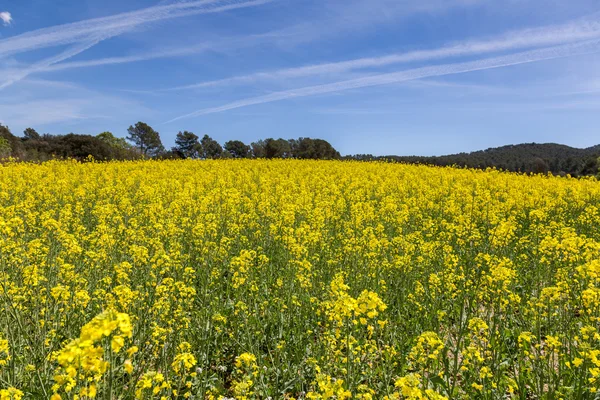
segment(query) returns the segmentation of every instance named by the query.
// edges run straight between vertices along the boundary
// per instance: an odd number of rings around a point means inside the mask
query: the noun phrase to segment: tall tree
[[[251,149],[252,157],[255,158],[264,158],[265,156],[265,141],[263,140],[259,140],[256,142],[252,142],[251,145]]]
[[[191,132],[187,131],[180,132],[177,135],[175,140],[176,146],[172,149],[176,152],[180,153],[183,157],[188,158],[198,158],[201,147],[198,136]]]
[[[24,139],[31,140],[38,140],[40,139],[40,135],[39,134],[35,129],[29,127],[24,130]]]
[[[223,149],[219,143],[208,135],[204,135],[201,141],[201,147],[202,151],[201,151],[203,158],[218,158],[223,154]]]
[[[159,133],[144,122],[139,122],[128,128],[128,135],[127,140],[135,144],[142,154],[151,156],[155,156],[159,154],[164,150]]]
[[[234,158],[245,158],[249,157],[251,151],[251,147],[238,140],[233,140],[225,143],[224,147],[226,151],[230,153]]]

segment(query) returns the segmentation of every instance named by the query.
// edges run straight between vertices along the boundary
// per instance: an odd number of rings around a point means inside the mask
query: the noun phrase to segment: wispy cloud
[[[3,118],[7,119],[1,122],[14,124],[18,126],[23,125],[41,125],[87,118],[81,112],[81,105],[79,101],[71,100],[62,100],[54,99],[52,100],[34,101],[18,104],[3,104]]]
[[[151,115],[158,112],[148,108],[139,102],[117,96],[104,94],[84,87],[71,82],[28,79],[23,81],[19,90],[12,91],[10,96],[0,96],[0,121],[10,125],[14,133],[19,132],[29,126],[33,126],[46,132],[65,133],[70,130],[82,132],[89,132],[91,127],[98,126],[96,133],[101,132],[106,124],[116,120],[134,120],[140,115]]]
[[[394,64],[479,54],[541,46],[553,45],[600,37],[600,21],[594,16],[586,19],[573,21],[568,24],[509,32],[501,36],[486,40],[468,41],[435,49],[393,54],[379,57],[364,58],[334,63],[326,63],[251,74],[234,77],[179,86],[160,90],[181,90],[235,84],[241,84],[269,79],[290,78],[348,71],[373,67],[380,67]],[[193,54],[216,48],[224,48],[276,41],[279,36],[276,32],[259,35],[223,39],[216,42],[165,50],[155,50],[145,53],[116,57],[110,57],[93,60],[57,64],[44,69],[44,71],[57,71],[69,69],[128,63]],[[429,1],[419,6],[417,10],[441,9],[443,5],[436,1]],[[466,0],[454,2],[461,5],[476,3],[480,0]],[[349,17],[345,14],[336,16],[341,21],[347,21]],[[390,8],[388,0],[376,0]],[[381,10],[375,14],[385,14]]]
[[[162,20],[207,13],[216,13],[246,7],[256,6],[268,3],[276,0],[195,0],[150,7],[135,11],[113,15],[108,17],[98,18],[41,29],[5,39],[0,41],[0,56],[6,56],[43,48],[89,41],[90,38],[107,35],[111,37],[117,36],[146,24]]]
[[[223,39],[213,43],[175,49],[152,51],[147,53],[116,57],[110,57],[87,61],[63,63],[45,69],[44,71],[56,71],[68,69],[127,63],[192,54],[211,49],[254,45],[258,43],[277,43],[282,37],[293,36],[300,36],[308,40],[305,34],[300,31],[287,33],[279,31],[256,35]],[[390,19],[392,15],[398,14],[400,9],[405,13],[436,10],[458,5],[469,5],[478,3],[483,0],[458,0],[441,2],[436,0],[423,1],[422,4],[404,4],[400,8],[395,0],[373,0],[369,7],[370,15],[363,10],[362,0],[351,2],[341,7],[326,7],[320,13],[325,15],[329,14],[333,22],[325,25],[334,30],[352,20],[354,25],[367,22],[360,20],[353,20],[359,16],[368,20]],[[477,51],[476,46],[484,46],[486,42],[473,42],[441,49],[420,52],[416,52],[338,63],[337,68],[341,71],[358,68],[387,65],[396,63],[443,57],[454,54],[459,55],[468,53],[468,49],[461,49],[460,47],[473,46],[472,51]],[[323,73],[319,67],[332,68],[332,63],[272,72],[260,73],[220,80],[204,82],[167,89],[172,90],[198,88],[250,82],[271,77],[295,77]],[[510,46],[510,42],[517,44],[521,40],[520,35],[536,35],[536,32],[520,31],[501,39],[505,46]],[[580,26],[570,32],[574,39],[576,35],[583,36],[578,30],[585,30]],[[326,12],[329,8],[339,9],[336,13]],[[554,44],[538,37],[545,44]],[[553,27],[557,29],[567,29],[571,27]],[[542,32],[547,36],[553,32]],[[597,26],[594,30],[600,30]]]
[[[212,49],[212,45],[208,44],[199,44],[201,45],[180,48],[176,49],[170,49],[159,51],[155,51],[143,54],[137,54],[126,56],[114,57],[110,57],[99,59],[61,63],[44,68],[43,71],[57,71],[76,68],[94,67],[98,66],[119,64],[145,61],[153,59],[174,57],[198,53]]]
[[[379,30],[387,24],[394,24],[416,14],[438,14],[453,9],[475,6],[493,2],[488,0],[348,0],[322,0],[303,21],[273,32],[270,35],[272,41],[283,47],[288,47],[306,43],[317,40],[329,39],[341,35],[356,35],[357,32],[364,33],[369,30]],[[293,2],[289,4],[290,9],[289,14],[295,14],[290,10],[297,7]]]
[[[0,41],[0,54],[13,54],[23,51],[69,43],[76,43],[76,45],[55,56],[43,60],[23,69],[19,70],[0,83],[0,91],[36,72],[51,69],[52,66],[70,58],[92,47],[102,41],[119,35],[142,24],[166,18],[173,18],[195,14],[221,12],[237,8],[253,6],[270,2],[275,0],[203,0],[201,1],[181,2],[163,6],[156,6],[129,13],[120,14],[109,17],[88,20],[77,23],[39,30]],[[144,60],[143,56],[125,58],[100,61],[100,63],[110,63],[139,61]],[[98,64],[98,61],[80,62],[80,66],[89,66]],[[181,54],[183,50],[172,50],[170,55]]]
[[[359,115],[375,115],[398,114],[398,110],[375,108],[352,108],[332,107],[327,108],[321,108],[312,110],[310,111],[316,114],[331,115],[350,115],[354,116]]]
[[[5,26],[10,25],[12,21],[12,16],[10,12],[4,11],[5,12],[0,12],[0,19]]]
[[[226,51],[240,47],[247,47],[260,41],[259,35],[247,35],[249,36],[232,37],[219,39],[217,38],[193,45],[171,48],[154,49],[150,51],[141,53],[82,61],[68,62],[58,64],[44,69],[44,72],[57,71],[78,68],[94,67],[108,65],[114,65],[144,61],[163,58],[176,57],[197,54],[209,51]]]
[[[423,50],[393,54],[377,57],[362,58],[339,62],[316,64],[305,66],[250,74],[163,89],[165,91],[195,89],[218,86],[251,83],[264,80],[287,78],[294,78],[319,75],[335,74],[370,68],[383,67],[396,64],[484,54],[555,45],[600,38],[600,19],[588,19],[573,21],[568,24],[509,32],[498,37],[486,40],[472,40],[435,49]]]
[[[323,29],[332,33],[349,26],[355,29],[359,26],[368,25],[385,20],[391,20],[400,15],[405,15],[417,12],[440,10],[458,6],[477,4],[487,0],[421,0],[417,2],[409,1],[400,2],[396,0],[371,0],[368,5],[362,0],[334,0],[330,2],[324,2],[317,8],[315,16],[311,16],[311,22],[303,22],[278,31],[273,31],[262,34],[216,40],[212,43],[198,46],[184,47],[178,49],[151,51],[147,53],[116,57],[110,57],[87,61],[63,63],[45,69],[45,71],[56,71],[74,68],[92,67],[119,64],[198,53],[210,49],[244,46],[248,47],[260,43],[278,44],[282,39],[296,38],[291,40],[310,41],[322,38],[325,31],[313,36],[306,33],[315,33],[317,29]],[[297,9],[297,4],[289,3],[290,7]],[[316,23],[313,17],[317,18],[320,23]]]
[[[105,38],[99,38],[73,46],[57,55],[43,60],[23,69],[19,69],[3,81],[0,81],[0,91],[8,87],[34,73],[55,64],[72,57],[92,47],[104,39]]]
[[[338,62],[317,64],[264,72],[260,72],[162,89],[133,91],[133,92],[146,93],[158,91],[171,91],[197,89],[230,85],[241,85],[260,81],[336,74],[371,68],[383,67],[398,64],[491,53],[567,43],[589,39],[600,38],[600,21],[594,16],[564,24],[509,32],[494,38],[483,40],[473,40],[453,44],[435,49],[421,50]],[[248,45],[252,43],[268,40],[268,35],[255,35],[249,37],[225,39],[214,42],[172,49],[166,49],[133,55],[63,63],[56,62],[35,70],[46,72],[107,65],[112,65],[194,54],[218,48],[224,48]]]
[[[600,41],[593,40],[584,42],[528,51],[497,57],[466,62],[431,66],[390,73],[382,74],[356,79],[272,93],[267,95],[244,99],[217,107],[203,109],[171,119],[165,123],[173,122],[181,119],[216,113],[248,106],[273,102],[289,99],[338,92],[353,89],[391,84],[424,78],[457,74],[516,65],[540,61],[599,52],[600,48]]]
[[[68,81],[64,81],[44,79],[28,78],[26,81],[28,85],[29,85],[38,89],[47,88],[67,90],[72,90],[81,88],[80,86],[73,82]]]

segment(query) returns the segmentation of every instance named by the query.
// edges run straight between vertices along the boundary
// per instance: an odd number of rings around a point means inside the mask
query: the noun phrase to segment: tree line
[[[7,126],[0,125],[0,159],[11,157],[26,161],[43,161],[55,158],[68,158],[82,160],[91,156],[97,160],[127,160],[143,158],[175,159],[182,158],[208,159],[225,158],[286,158],[309,159],[337,159],[367,161],[373,160],[444,166],[455,166],[485,169],[491,167],[514,172],[531,173],[551,173],[557,175],[586,176],[597,175],[600,168],[600,145],[582,149],[556,144],[543,144],[531,143],[505,146],[479,151],[440,156],[375,156],[367,154],[360,154],[341,157],[339,152],[326,140],[306,138],[293,139],[269,138],[247,144],[238,140],[229,140],[222,145],[208,135],[199,136],[189,131],[182,131],[176,135],[175,146],[167,150],[162,143],[159,133],[146,123],[138,122],[127,129],[128,134],[126,138],[115,137],[111,132],[103,132],[95,136],[70,133],[65,135],[38,134],[33,128],[26,128],[21,138],[13,135]]]
[[[301,137],[297,139],[276,139],[270,138],[246,144],[239,140],[229,140],[222,145],[207,134],[201,138],[192,132],[184,131],[178,133],[175,140],[175,146],[168,150],[164,146],[158,132],[144,122],[138,122],[127,129],[128,134],[126,138],[117,137],[110,132],[103,132],[95,136],[70,133],[62,135],[39,134],[34,128],[26,128],[21,137],[14,136],[7,126],[0,125],[0,159],[10,157],[25,161],[44,161],[56,158],[68,158],[82,160],[90,156],[97,160],[128,160],[144,158],[173,159],[185,158],[204,159],[231,158],[287,158],[310,159],[340,159],[340,154],[328,141]]]

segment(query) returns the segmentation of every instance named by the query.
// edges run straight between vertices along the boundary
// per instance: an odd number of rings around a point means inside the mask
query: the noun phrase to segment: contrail
[[[56,71],[75,68],[92,67],[97,66],[118,64],[136,62],[159,58],[173,57],[197,53],[209,50],[213,47],[208,44],[203,44],[201,45],[161,51],[144,54],[139,54],[127,56],[115,57],[110,57],[99,59],[71,62],[54,65],[43,68],[43,72]]]
[[[600,21],[596,19],[587,19],[573,21],[567,24],[509,32],[497,38],[488,40],[469,41],[459,44],[428,50],[422,50],[383,56],[379,57],[363,58],[339,62],[318,64],[266,72],[262,72],[174,87],[160,90],[165,91],[182,90],[250,82],[266,79],[283,78],[291,78],[336,73],[340,73],[374,67],[381,67],[396,64],[479,54],[486,54],[505,51],[557,45],[600,38]]]
[[[87,41],[81,42],[57,55],[35,63],[29,67],[21,70],[2,83],[0,83],[0,90],[1,90],[16,83],[30,75],[36,72],[42,71],[52,67],[54,65],[77,55],[96,45],[97,44],[102,41],[120,34],[124,32],[124,27],[120,30],[116,30],[109,33],[104,33],[104,35],[91,36]]]
[[[90,19],[73,23],[40,29],[20,35],[8,38],[0,41],[0,57],[38,49],[81,42],[89,41],[91,37],[95,37],[105,35],[116,36],[145,24],[161,20],[206,13],[214,13],[241,8],[262,5],[276,0],[196,0],[152,7],[102,18]]]
[[[135,62],[171,57],[175,57],[192,54],[196,54],[215,49],[222,50],[228,48],[234,48],[244,46],[249,46],[249,43],[254,43],[255,36],[246,36],[242,37],[236,37],[214,40],[196,45],[175,48],[171,48],[155,50],[145,53],[141,53],[124,56],[110,57],[81,61],[63,63],[46,68],[42,71],[47,72],[78,68],[93,67],[107,65],[111,65]]]
[[[29,67],[21,70],[5,81],[0,83],[0,91],[11,85],[25,78],[31,74],[44,69],[54,64],[58,63],[74,56],[92,47],[104,39],[105,38],[100,38],[76,45],[55,56],[48,58],[36,63]]]
[[[243,83],[276,78],[290,78],[329,73],[343,72],[372,67],[377,67],[408,62],[447,58],[475,54],[480,54],[563,44],[583,40],[588,40],[600,37],[600,22],[595,15],[564,24],[509,32],[493,39],[464,42],[435,49],[409,52],[369,58],[363,58],[333,63],[326,63],[250,74],[157,90],[164,91],[181,90]],[[119,57],[110,57],[78,62],[63,63],[44,69],[45,72],[50,71],[118,64],[197,53],[211,48],[208,44],[204,45],[172,49]],[[219,44],[211,43],[212,48],[234,44],[253,43],[257,41],[267,42],[272,39],[268,34],[256,36],[221,40]]]
[[[271,94],[237,101],[218,107],[202,109],[194,112],[171,119],[164,123],[170,123],[181,119],[221,112],[248,106],[279,101],[288,99],[336,92],[359,88],[391,84],[430,77],[456,74],[503,67],[572,56],[594,53],[600,51],[600,40],[592,40],[579,43],[527,51],[509,55],[460,63],[438,65],[407,70],[321,85],[306,87],[287,91],[277,92]]]

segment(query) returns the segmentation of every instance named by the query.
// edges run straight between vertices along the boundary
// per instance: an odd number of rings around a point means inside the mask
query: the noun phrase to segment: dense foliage
[[[56,158],[70,158],[80,160],[86,159],[90,156],[97,160],[123,160],[140,158],[140,153],[130,146],[121,138],[116,138],[109,132],[104,132],[96,136],[73,134],[59,135],[39,134],[30,128],[26,129],[22,138],[14,136],[7,127],[0,125],[0,140],[4,139],[7,144],[3,153],[0,143],[0,157],[11,157],[26,161],[44,161]]]
[[[67,399],[158,399],[179,398],[212,399],[595,399],[600,381],[600,186],[596,180],[384,163],[290,160],[178,160],[174,161],[6,163],[0,169],[0,396],[4,399],[36,398]]]
[[[0,124],[0,160],[8,157],[28,161],[44,161],[57,158],[83,160],[91,157],[97,160],[124,160],[144,158],[172,159],[187,158],[213,159],[222,158],[288,158],[311,159],[340,159],[340,154],[327,141],[320,139],[303,138],[286,140],[269,138],[248,145],[238,140],[227,141],[223,147],[207,134],[200,139],[194,132],[184,131],[177,134],[174,147],[168,151],[164,148],[159,133],[146,123],[139,122],[128,128],[127,139],[116,137],[110,132],[102,132],[96,136],[73,134],[62,135],[38,134],[33,128],[26,128],[21,138],[14,136],[7,127]]]
[[[527,144],[511,145],[474,152],[442,156],[425,157],[419,156],[407,156],[403,157],[393,156],[375,157],[371,155],[354,155],[346,158],[360,160],[379,160],[383,159],[395,161],[443,166],[449,166],[453,165],[465,167],[486,169],[492,167],[513,172],[538,173],[568,174],[575,176],[595,175],[600,167],[600,145],[584,149],[580,149],[558,144],[543,144],[529,143]]]

